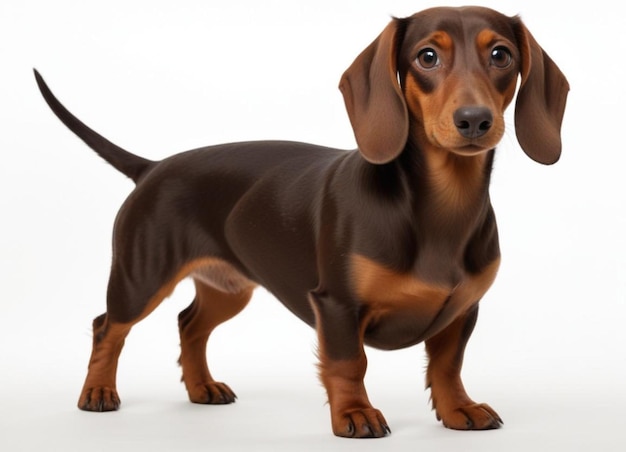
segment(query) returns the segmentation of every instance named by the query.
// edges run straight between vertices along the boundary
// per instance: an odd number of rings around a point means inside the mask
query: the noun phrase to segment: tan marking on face
[[[495,148],[504,134],[505,127],[503,114],[505,106],[509,103],[511,99],[502,99],[501,95],[491,96],[489,82],[484,76],[467,74],[466,78],[456,74],[451,74],[441,81],[432,93],[425,93],[421,91],[416,81],[409,75],[406,82],[406,97],[407,105],[417,125],[412,130],[414,137],[422,149],[438,149],[469,157],[480,154]],[[468,139],[460,134],[454,122],[454,113],[459,107],[476,105],[487,106],[493,113],[493,122],[489,131],[480,137],[472,139]],[[506,96],[512,98],[512,94],[508,91]]]
[[[484,29],[477,34],[476,40],[476,44],[479,54],[488,54],[496,44],[501,44],[508,48],[513,54],[514,60],[519,58],[516,51],[517,46],[507,40],[492,30],[488,29]],[[497,93],[494,89],[494,105],[498,106],[501,112],[503,113],[514,97],[517,86],[517,77],[515,77],[503,93]],[[498,103],[498,96],[500,101]]]
[[[489,29],[484,29],[477,34],[476,39],[477,48],[481,51],[489,48],[493,46],[497,41],[499,36],[493,31]]]
[[[453,50],[454,42],[451,36],[447,33],[443,31],[437,31],[431,35],[431,37],[426,41],[430,42],[438,47],[442,50],[447,51]]]
[[[498,92],[489,74],[489,61],[484,59],[493,45],[504,39],[490,29],[480,30],[475,39],[475,44],[464,47],[455,45],[451,37],[443,32],[436,32],[417,46],[422,49],[429,42],[436,46],[442,60],[440,68],[421,72],[419,76],[428,78],[435,87],[432,92],[422,92],[413,72],[408,72],[405,83],[405,97],[409,110],[415,121],[415,125],[411,131],[416,141],[422,149],[440,149],[463,156],[472,156],[495,148],[503,136],[505,128],[503,113],[514,96],[516,84],[512,82],[504,93]],[[456,127],[453,116],[455,111],[461,106],[483,106],[492,110],[493,122],[489,131],[482,136],[472,139],[462,136]],[[454,52],[466,52],[462,59]],[[506,41],[508,47],[514,47]]]

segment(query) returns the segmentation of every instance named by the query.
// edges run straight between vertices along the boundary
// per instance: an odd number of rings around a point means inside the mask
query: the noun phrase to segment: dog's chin
[[[450,152],[456,155],[466,157],[471,157],[478,156],[487,152],[495,148],[495,146],[487,146],[476,144],[468,144],[463,146],[453,147],[450,148]]]
[[[455,155],[463,157],[472,157],[479,156],[493,150],[503,135],[496,133],[488,133],[481,137],[470,139],[460,136],[460,134],[449,131],[443,131],[433,130],[432,133],[425,134],[426,140],[422,140],[427,144],[422,148],[429,149],[427,148],[442,150]]]

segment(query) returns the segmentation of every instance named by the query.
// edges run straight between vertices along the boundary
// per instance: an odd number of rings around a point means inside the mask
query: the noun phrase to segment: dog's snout
[[[455,125],[462,136],[471,139],[480,137],[486,133],[491,127],[493,123],[493,116],[491,111],[489,108],[480,106],[469,106],[459,108],[454,112],[453,117]]]

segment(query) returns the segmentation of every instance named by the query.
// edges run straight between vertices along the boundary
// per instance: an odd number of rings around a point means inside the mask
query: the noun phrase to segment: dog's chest
[[[365,332],[365,342],[372,346],[384,349],[395,349],[409,346],[427,339],[440,331],[478,302],[490,286],[495,278],[500,260],[496,259],[477,274],[463,273],[455,285],[450,285],[428,282],[411,273],[398,273],[366,257],[359,255],[353,255],[351,265],[351,278],[352,288],[362,305],[366,314],[363,319]]]

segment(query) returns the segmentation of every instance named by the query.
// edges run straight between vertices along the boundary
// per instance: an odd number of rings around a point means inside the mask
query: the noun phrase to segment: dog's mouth
[[[460,156],[465,156],[469,157],[481,155],[492,150],[496,147],[502,136],[501,128],[496,122],[488,132],[480,136],[474,137],[465,137],[460,134],[456,128],[444,127],[437,125],[430,130],[426,127],[426,136],[431,145]]]

